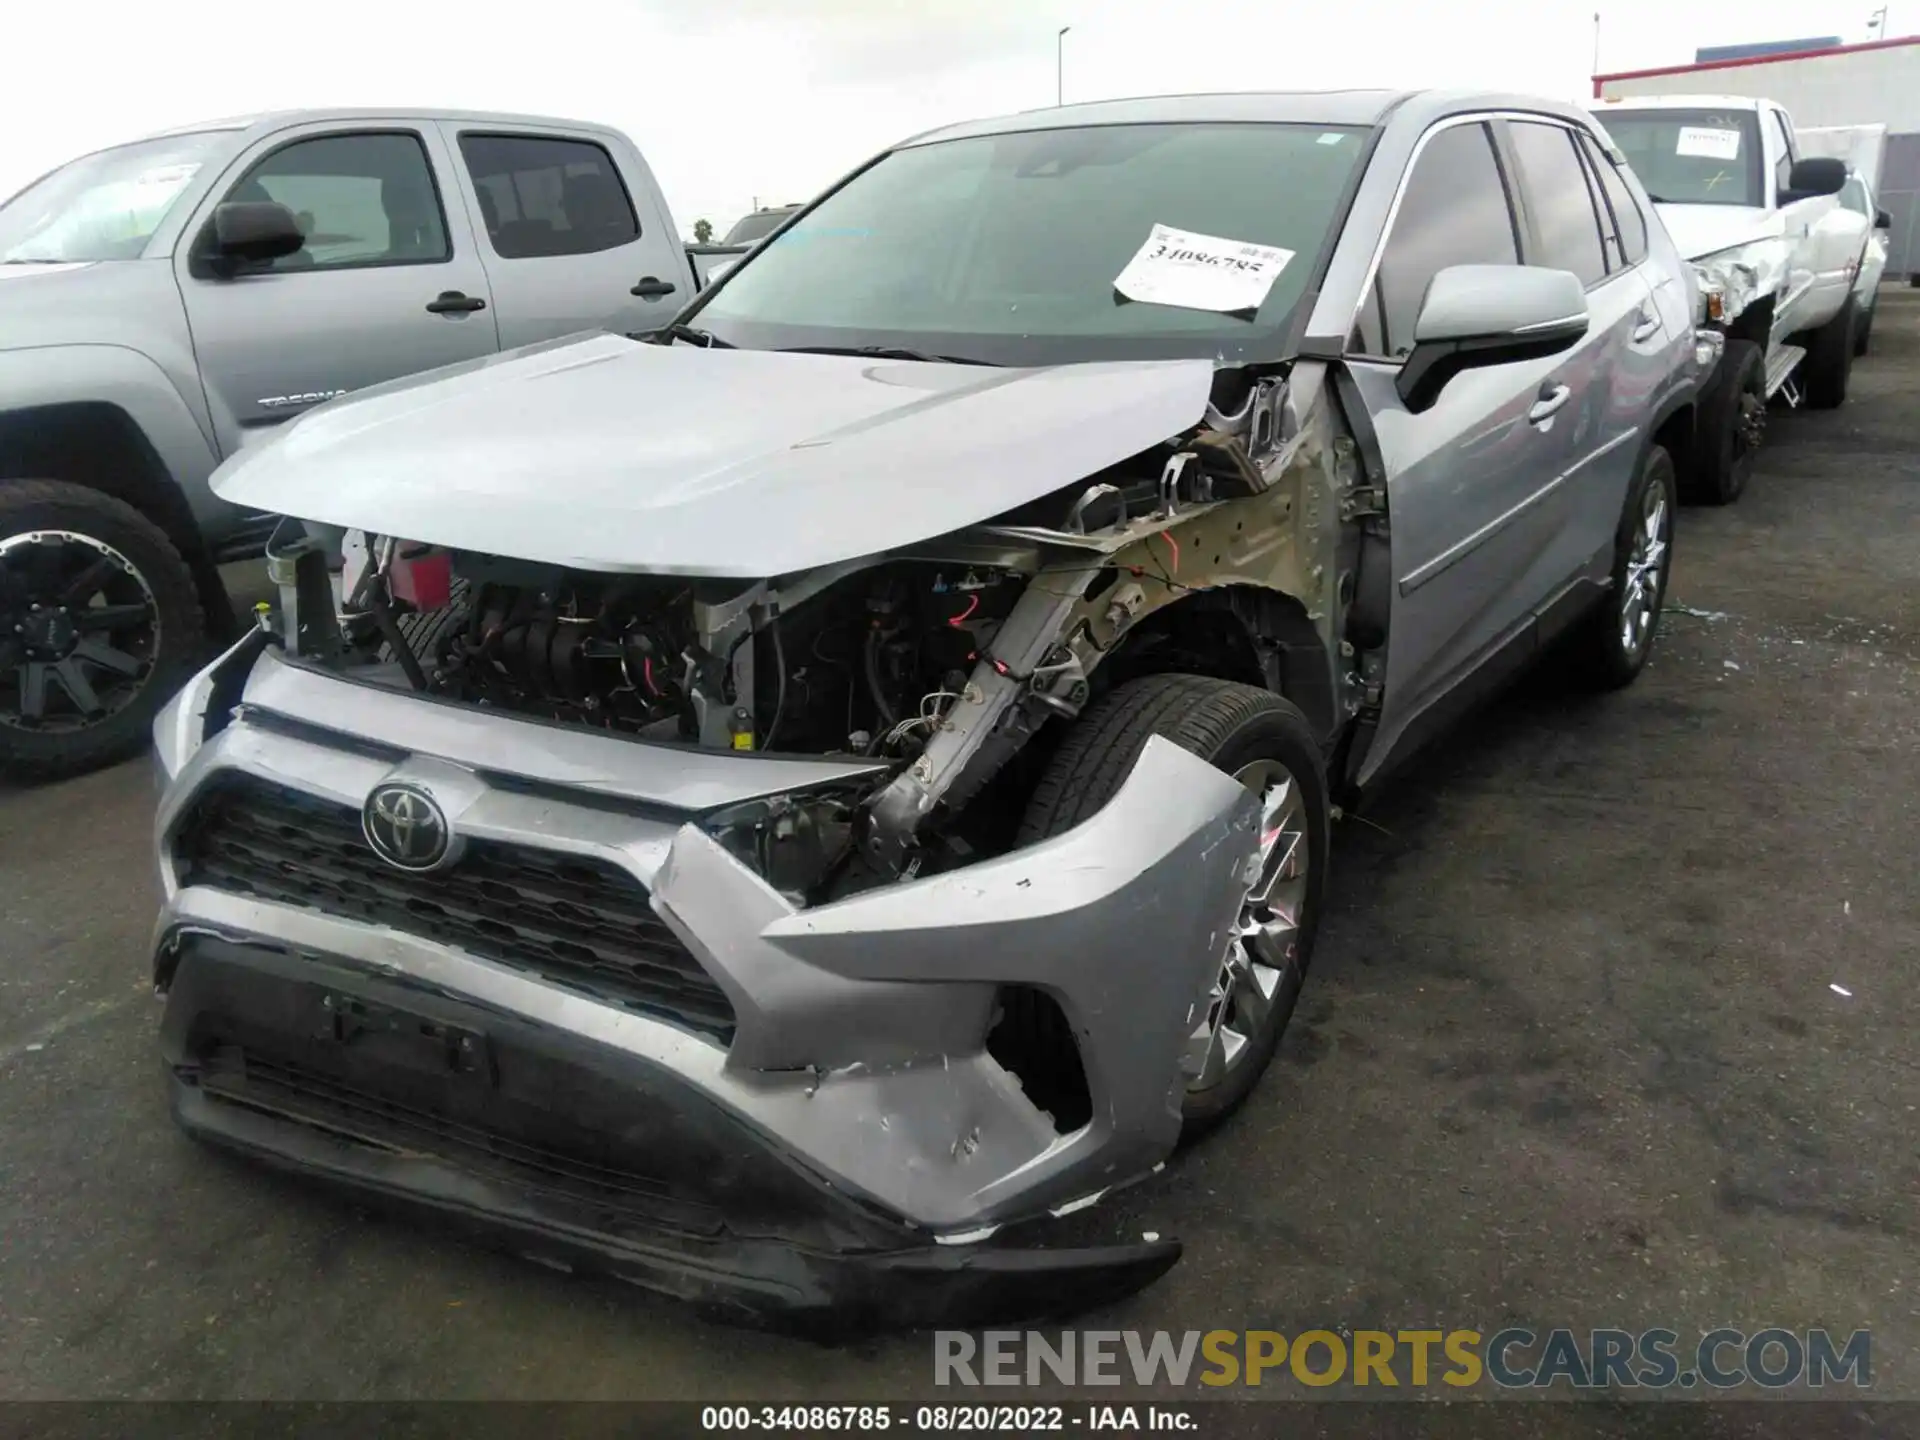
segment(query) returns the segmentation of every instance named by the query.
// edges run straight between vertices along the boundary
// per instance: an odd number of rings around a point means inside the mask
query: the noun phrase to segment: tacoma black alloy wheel
[[[151,587],[129,559],[99,539],[65,530],[31,531],[0,539],[0,725],[26,730],[63,732],[95,725],[127,706],[144,686],[160,648],[162,621]]]
[[[56,480],[0,481],[0,778],[39,781],[81,774],[135,754],[149,745],[152,720],[162,703],[204,657],[205,623],[193,572],[164,532],[128,503],[86,487]]]

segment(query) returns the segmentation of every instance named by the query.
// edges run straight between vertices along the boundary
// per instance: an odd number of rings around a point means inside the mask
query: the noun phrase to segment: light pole
[[[1592,74],[1596,78],[1600,72],[1600,42],[1601,16],[1599,12],[1595,12],[1593,18],[1593,51]]]
[[[1056,106],[1061,106],[1064,102],[1063,60],[1064,48],[1064,37],[1071,29],[1070,25],[1059,28],[1056,38],[1056,77],[1057,83]]]
[[[1887,8],[1883,7],[1870,16],[1869,26],[1874,30],[1876,39],[1885,39]]]

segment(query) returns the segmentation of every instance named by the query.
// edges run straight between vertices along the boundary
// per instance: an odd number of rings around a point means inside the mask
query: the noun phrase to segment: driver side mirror
[[[1415,324],[1413,347],[1403,364],[1395,386],[1406,408],[1416,413],[1430,408],[1450,380],[1465,370],[1547,357],[1569,349],[1588,334],[1590,319],[1584,287],[1578,277],[1569,271],[1522,265],[1458,265],[1439,270],[1430,283]]]
[[[1790,172],[1787,187],[1778,200],[1783,205],[1806,199],[1837,194],[1845,185],[1849,171],[1843,160],[1827,157],[1808,157],[1795,162]]]
[[[293,211],[285,205],[270,201],[221,203],[214,210],[212,224],[212,256],[230,271],[242,264],[267,262],[296,253],[305,247],[306,240]]]

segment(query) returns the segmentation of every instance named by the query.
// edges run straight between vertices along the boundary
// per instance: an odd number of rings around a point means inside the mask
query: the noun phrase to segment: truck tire
[[[1087,708],[1062,740],[1031,796],[1018,840],[1025,845],[1064,831],[1093,816],[1117,793],[1151,735],[1162,735],[1263,793],[1266,807],[1262,826],[1267,870],[1253,888],[1221,967],[1207,1016],[1206,1061],[1183,1100],[1183,1138],[1191,1138],[1216,1125],[1241,1105],[1267,1067],[1294,1008],[1312,953],[1327,869],[1330,815],[1321,753],[1307,718],[1291,703],[1264,689],[1199,675],[1160,674],[1125,682]]]
[[[1869,352],[1871,331],[1877,304],[1871,303],[1860,311],[1856,321],[1853,348],[1853,354],[1856,359],[1864,356]]]
[[[1642,461],[1641,470],[1626,499],[1616,535],[1616,555],[1608,595],[1580,621],[1568,641],[1565,655],[1567,675],[1586,687],[1603,690],[1624,688],[1637,677],[1651,655],[1671,570],[1673,519],[1677,496],[1674,465],[1664,448],[1653,444]]]
[[[1802,390],[1806,405],[1814,409],[1836,409],[1845,402],[1853,355],[1855,311],[1854,297],[1850,293],[1838,312],[1819,328],[1806,333],[1804,339],[1808,352],[1802,363]]]
[[[136,754],[148,746],[153,715],[205,657],[206,631],[193,571],[161,530],[128,504],[83,486],[55,480],[0,481],[0,774],[14,780],[44,781],[82,774]]]
[[[1767,408],[1765,361],[1761,347],[1750,340],[1729,338],[1718,370],[1699,407],[1691,465],[1686,480],[1686,499],[1721,506],[1737,499],[1748,483],[1764,436]]]

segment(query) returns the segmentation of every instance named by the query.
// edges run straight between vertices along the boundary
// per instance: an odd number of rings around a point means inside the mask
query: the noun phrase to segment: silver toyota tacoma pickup
[[[1362,93],[1152,99],[1060,109],[927,133],[879,156],[801,211],[649,342],[608,335],[537,345],[324,405],[214,477],[224,501],[289,516],[269,545],[278,613],[189,683],[156,721],[162,908],[153,953],[176,1119],[200,1139],[471,1226],[547,1262],[601,1269],[744,1320],[833,1328],[978,1321],[1086,1307],[1150,1283],[1181,1253],[1172,1236],[1110,1233],[1101,1200],[1234,1111],[1269,1064],[1307,972],[1328,872],[1331,816],[1465,704],[1552,644],[1591,685],[1631,682],[1653,646],[1671,556],[1675,468],[1718,337],[1695,334],[1693,281],[1633,178],[1579,110],[1519,96]]]
[[[0,776],[46,780],[95,768],[143,749],[156,709],[235,629],[216,564],[256,556],[275,518],[216,496],[206,486],[213,469],[324,400],[383,381],[586,329],[654,330],[692,298],[694,273],[648,165],[624,134],[583,122],[499,114],[329,109],[199,124],[81,156],[0,204]]]

